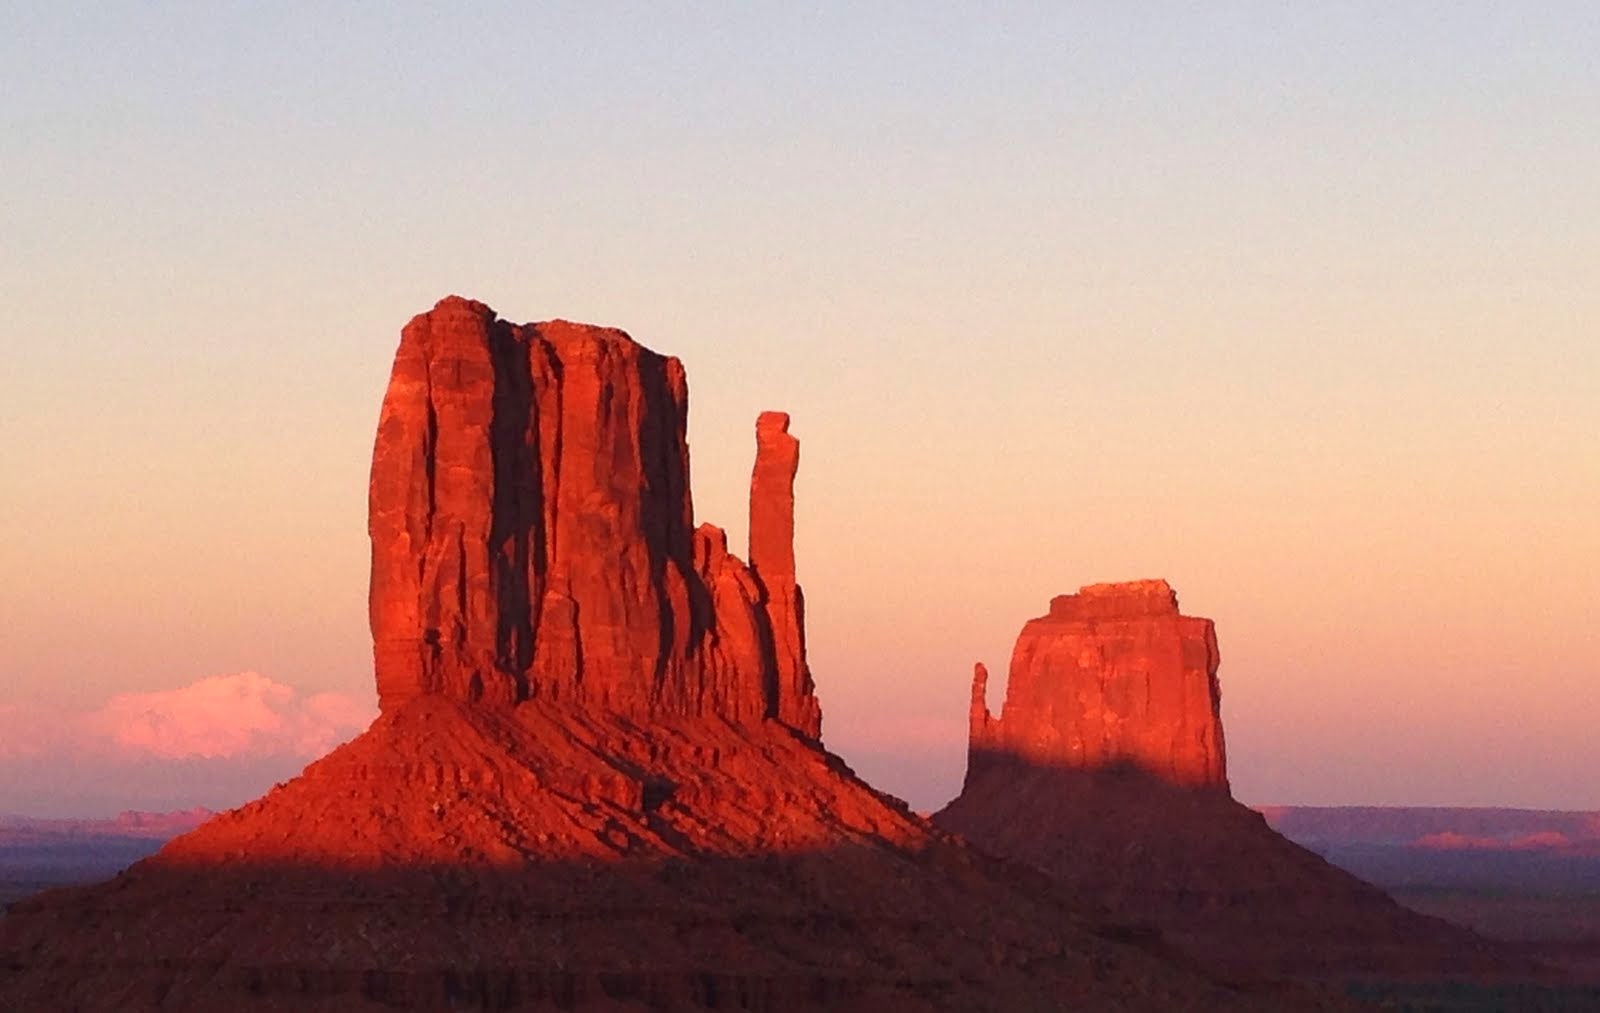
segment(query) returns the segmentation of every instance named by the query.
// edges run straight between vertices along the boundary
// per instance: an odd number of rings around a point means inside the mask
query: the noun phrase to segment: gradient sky
[[[1163,576],[1219,630],[1230,771],[1237,796],[1258,803],[1481,804],[1600,809],[1600,88],[1600,9],[1591,4],[603,4],[485,5],[0,3],[0,807],[49,812],[239,802],[355,728],[373,704],[366,620],[365,482],[377,410],[401,324],[448,292],[480,298],[514,321],[564,317],[619,326],[688,367],[696,512],[742,544],[755,414],[788,409],[802,443],[798,551],[826,741],[871,780],[926,809],[958,790],[972,662],[1003,672],[1016,631],[1054,595],[1094,581]]]

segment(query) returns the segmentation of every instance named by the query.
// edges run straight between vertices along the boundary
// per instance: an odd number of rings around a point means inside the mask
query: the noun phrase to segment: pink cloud
[[[253,671],[208,677],[175,689],[116,694],[95,710],[78,712],[0,705],[0,759],[57,755],[64,759],[106,755],[166,759],[236,759],[273,756],[312,759],[362,731],[375,715],[374,705],[348,694],[327,692],[307,695]]]
[[[118,694],[86,717],[85,728],[123,749],[168,759],[282,755],[310,758],[321,755],[363,729],[373,716],[371,709],[345,694],[323,693],[303,697],[293,688],[251,671],[230,675],[212,676],[173,690]]]
[[[250,799],[364,729],[377,712],[374,698],[342,693],[306,693],[253,672],[212,676],[172,689],[117,694],[97,708],[75,710],[0,703],[0,811],[46,816],[96,816],[132,809],[170,810],[194,807],[227,808]]]

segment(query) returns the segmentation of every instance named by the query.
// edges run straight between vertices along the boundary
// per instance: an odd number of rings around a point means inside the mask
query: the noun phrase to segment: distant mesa
[[[1344,861],[1354,861],[1353,868],[1367,867],[1374,856],[1404,851],[1434,853],[1524,853],[1532,859],[1547,857],[1553,860],[1600,856],[1600,812],[1482,808],[1424,807],[1298,807],[1276,806],[1258,810],[1275,830],[1323,854],[1336,855]]]
[[[757,420],[748,562],[730,553],[722,530],[693,522],[686,439],[687,387],[682,365],[614,330],[562,322],[509,325],[480,303],[449,297],[405,327],[381,413],[370,484],[371,622],[381,713],[371,728],[253,803],[217,816],[103,886],[50,893],[14,906],[0,922],[0,1008],[512,1009],[1281,1009],[1282,996],[1227,987],[1147,943],[1112,937],[1049,879],[976,853],[864,783],[821,746],[792,541],[798,445],[779,412]]]
[[[113,836],[150,839],[156,841],[168,839],[177,834],[194,829],[215,814],[210,809],[196,808],[166,812],[151,812],[127,810],[109,818],[34,818],[23,816],[0,815],[0,840],[22,836],[55,837],[104,837]]]
[[[1048,614],[1026,622],[1013,651],[1001,717],[986,708],[987,672],[978,664],[972,690],[968,768],[961,794],[932,820],[992,854],[1036,867],[1070,890],[1080,903],[1160,934],[1200,963],[1239,980],[1535,973],[1533,967],[1468,931],[1404,909],[1382,893],[1273,832],[1259,814],[1232,800],[1227,780],[1218,677],[1219,654],[1212,620],[1180,615],[1175,594],[1164,580],[1092,585],[1052,600]]]

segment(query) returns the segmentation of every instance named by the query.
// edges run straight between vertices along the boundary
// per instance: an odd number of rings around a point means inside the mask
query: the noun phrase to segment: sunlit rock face
[[[610,711],[638,715],[716,713],[738,722],[776,717],[813,739],[820,733],[820,715],[806,663],[793,549],[793,488],[799,449],[781,412],[761,415],[751,487],[751,566],[730,555],[720,528],[694,525],[690,494],[686,378],[679,360],[648,350],[620,331],[559,321],[518,326],[500,320],[485,305],[452,296],[405,327],[380,417],[371,473],[369,528],[373,552],[370,610],[380,704],[385,711],[419,695],[438,694],[484,706],[508,706],[524,700],[586,701]]]
[[[1026,623],[1015,645],[1001,717],[992,717],[985,703],[987,672],[982,665],[976,667],[970,721],[969,780],[987,764],[1012,758],[1036,765],[1081,770],[1135,770],[1183,787],[1228,791],[1217,671],[1219,657],[1212,620],[1180,615],[1175,593],[1163,579],[1092,585],[1051,600],[1049,612]]]

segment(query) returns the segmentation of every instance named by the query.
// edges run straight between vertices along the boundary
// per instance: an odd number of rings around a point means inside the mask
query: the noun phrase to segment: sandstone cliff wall
[[[680,361],[648,350],[620,331],[559,321],[518,326],[500,320],[485,305],[451,296],[405,327],[382,408],[370,480],[371,620],[380,704],[385,711],[419,695],[438,694],[495,707],[526,700],[583,701],[626,715],[717,713],[736,722],[778,718],[811,739],[820,735],[820,713],[805,660],[802,598],[793,567],[793,488],[799,449],[781,412],[761,415],[751,488],[751,566],[729,553],[721,529],[693,523],[687,442],[687,385]]]

